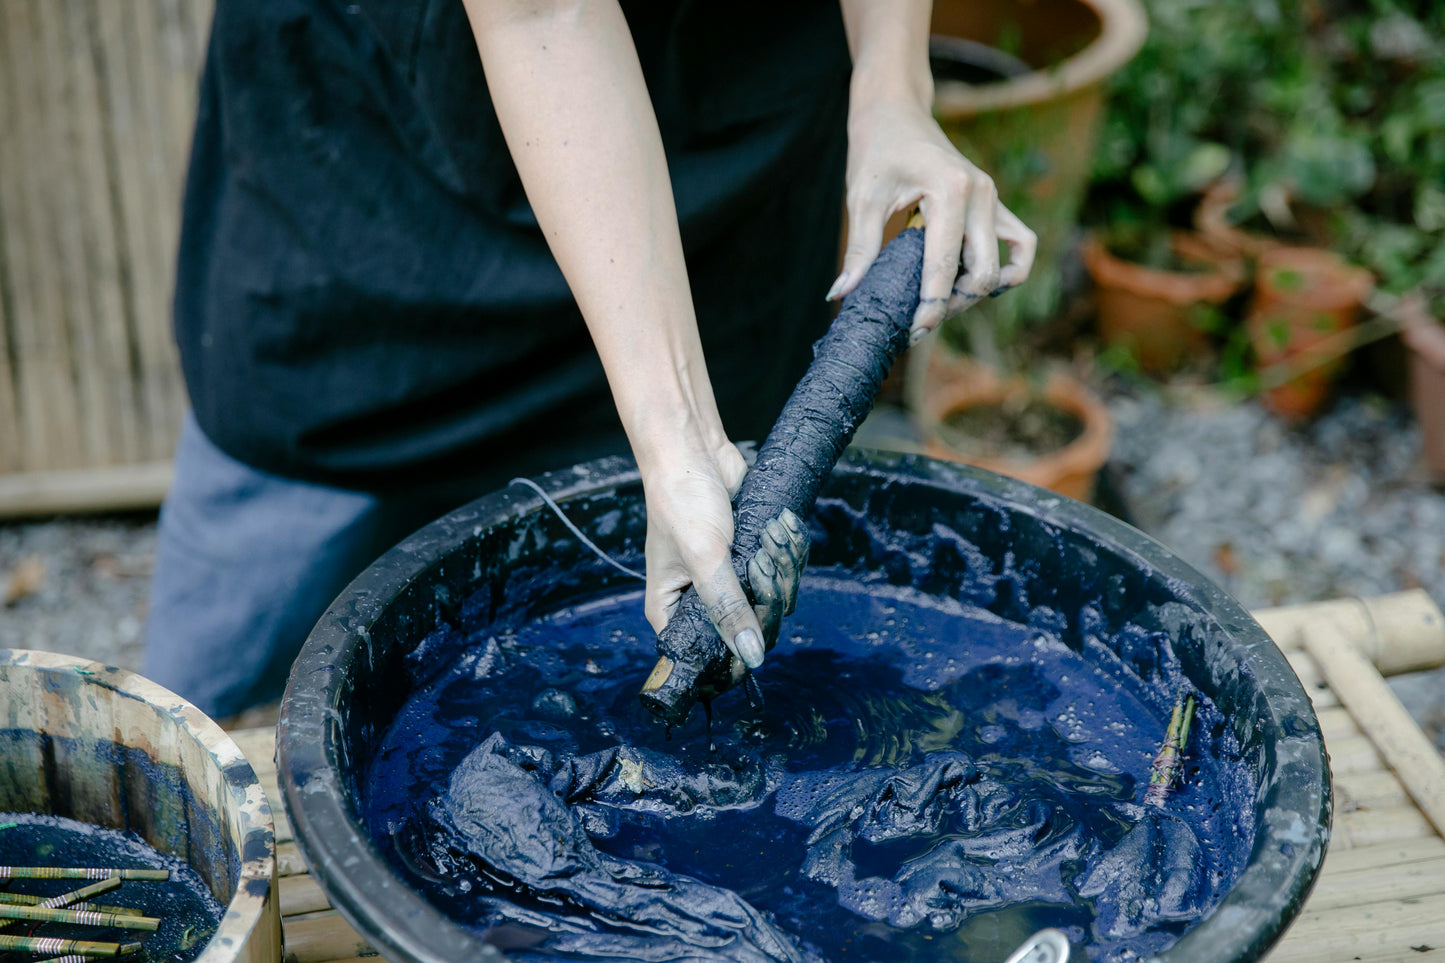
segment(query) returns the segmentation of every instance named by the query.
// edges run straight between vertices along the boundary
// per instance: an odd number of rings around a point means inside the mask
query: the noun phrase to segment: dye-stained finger
[[[960,174],[943,188],[924,197],[920,207],[926,221],[923,265],[919,304],[912,321],[909,343],[916,343],[943,320],[958,272],[963,241],[968,198],[972,189],[972,179],[966,174]]]
[[[1000,270],[995,216],[998,205],[996,188],[991,179],[984,178],[979,182],[970,198],[966,221],[966,229],[963,256],[964,271],[955,281],[948,309],[949,316],[963,312],[993,292],[998,286]]]
[[[761,625],[729,561],[725,558],[722,563],[714,568],[711,575],[693,583],[714,625],[726,646],[750,669],[757,668],[764,659],[764,638]]]
[[[850,190],[847,201],[848,217],[847,238],[842,271],[826,295],[827,301],[839,300],[856,288],[881,250],[884,227],[890,210],[883,200],[870,189]]]
[[[997,237],[1006,243],[1009,250],[1009,261],[1000,270],[998,287],[993,293],[997,295],[1022,283],[1029,276],[1037,251],[1037,235],[1006,207],[1000,203],[996,206]]]
[[[765,549],[761,549],[749,560],[748,567],[749,582],[755,602],[764,606],[772,606],[782,600],[778,566],[773,556]]]

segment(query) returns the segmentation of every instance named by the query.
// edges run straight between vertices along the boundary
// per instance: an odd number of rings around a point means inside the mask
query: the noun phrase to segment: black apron
[[[535,222],[498,126],[461,0],[218,0],[205,72],[185,200],[175,305],[176,334],[194,413],[204,433],[227,454],[264,471],[338,486],[377,491],[460,485],[472,491],[627,448],[597,356],[576,306]],[[836,269],[849,65],[837,0],[624,2],[667,152],[702,339],[725,427],[736,440],[765,436],[831,314],[822,299]]]

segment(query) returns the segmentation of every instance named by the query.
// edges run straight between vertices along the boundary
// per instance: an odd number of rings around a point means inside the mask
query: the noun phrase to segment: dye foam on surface
[[[1180,784],[1159,808],[1141,805],[1153,757],[1165,735],[1167,706],[1185,682],[1169,660],[1147,683],[1102,647],[1070,648],[1045,610],[1015,623],[963,602],[820,570],[809,573],[779,644],[756,676],[761,700],[733,692],[668,734],[639,706],[636,696],[656,654],[638,593],[616,593],[511,622],[440,630],[412,655],[417,686],[385,735],[362,788],[371,833],[406,878],[446,913],[521,959],[999,961],[1038,928],[1058,926],[1090,960],[1129,961],[1162,951],[1221,900],[1240,872],[1253,842],[1248,801],[1255,790],[1228,727],[1210,702],[1201,698]]]

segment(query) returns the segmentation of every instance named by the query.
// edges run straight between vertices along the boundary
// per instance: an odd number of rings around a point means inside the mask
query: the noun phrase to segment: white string
[[[511,480],[508,485],[522,484],[534,490],[572,533],[589,549],[608,564],[626,575],[645,582],[645,575],[620,563],[589,539],[542,487],[529,478],[519,477]]]

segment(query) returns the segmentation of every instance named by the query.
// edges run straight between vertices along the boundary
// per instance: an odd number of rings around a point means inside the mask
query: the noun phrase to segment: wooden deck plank
[[[294,875],[281,878],[279,884],[279,894],[281,911],[283,918],[324,911],[332,909],[328,897],[314,878],[308,875]]]
[[[334,910],[285,920],[285,963],[323,963],[351,957],[375,956],[376,950],[359,933]]]
[[[1426,951],[1414,950],[1417,946],[1445,947],[1445,894],[1418,899],[1388,900],[1350,906],[1348,913],[1337,908],[1317,910],[1308,905],[1285,938],[1268,958],[1271,963],[1319,963],[1324,960],[1345,960],[1360,959],[1373,962],[1387,955],[1401,957],[1413,952],[1415,960],[1421,959]]]
[[[1356,872],[1376,867],[1393,865],[1404,866],[1414,862],[1445,857],[1445,840],[1437,835],[1407,842],[1393,842],[1342,850],[1331,849],[1327,855],[1325,865],[1338,873]]]
[[[1344,909],[1361,904],[1391,900],[1417,899],[1445,894],[1445,856],[1403,864],[1388,864],[1350,871],[1334,871],[1327,861],[1308,904],[1309,910],[1319,912],[1331,909]]]

